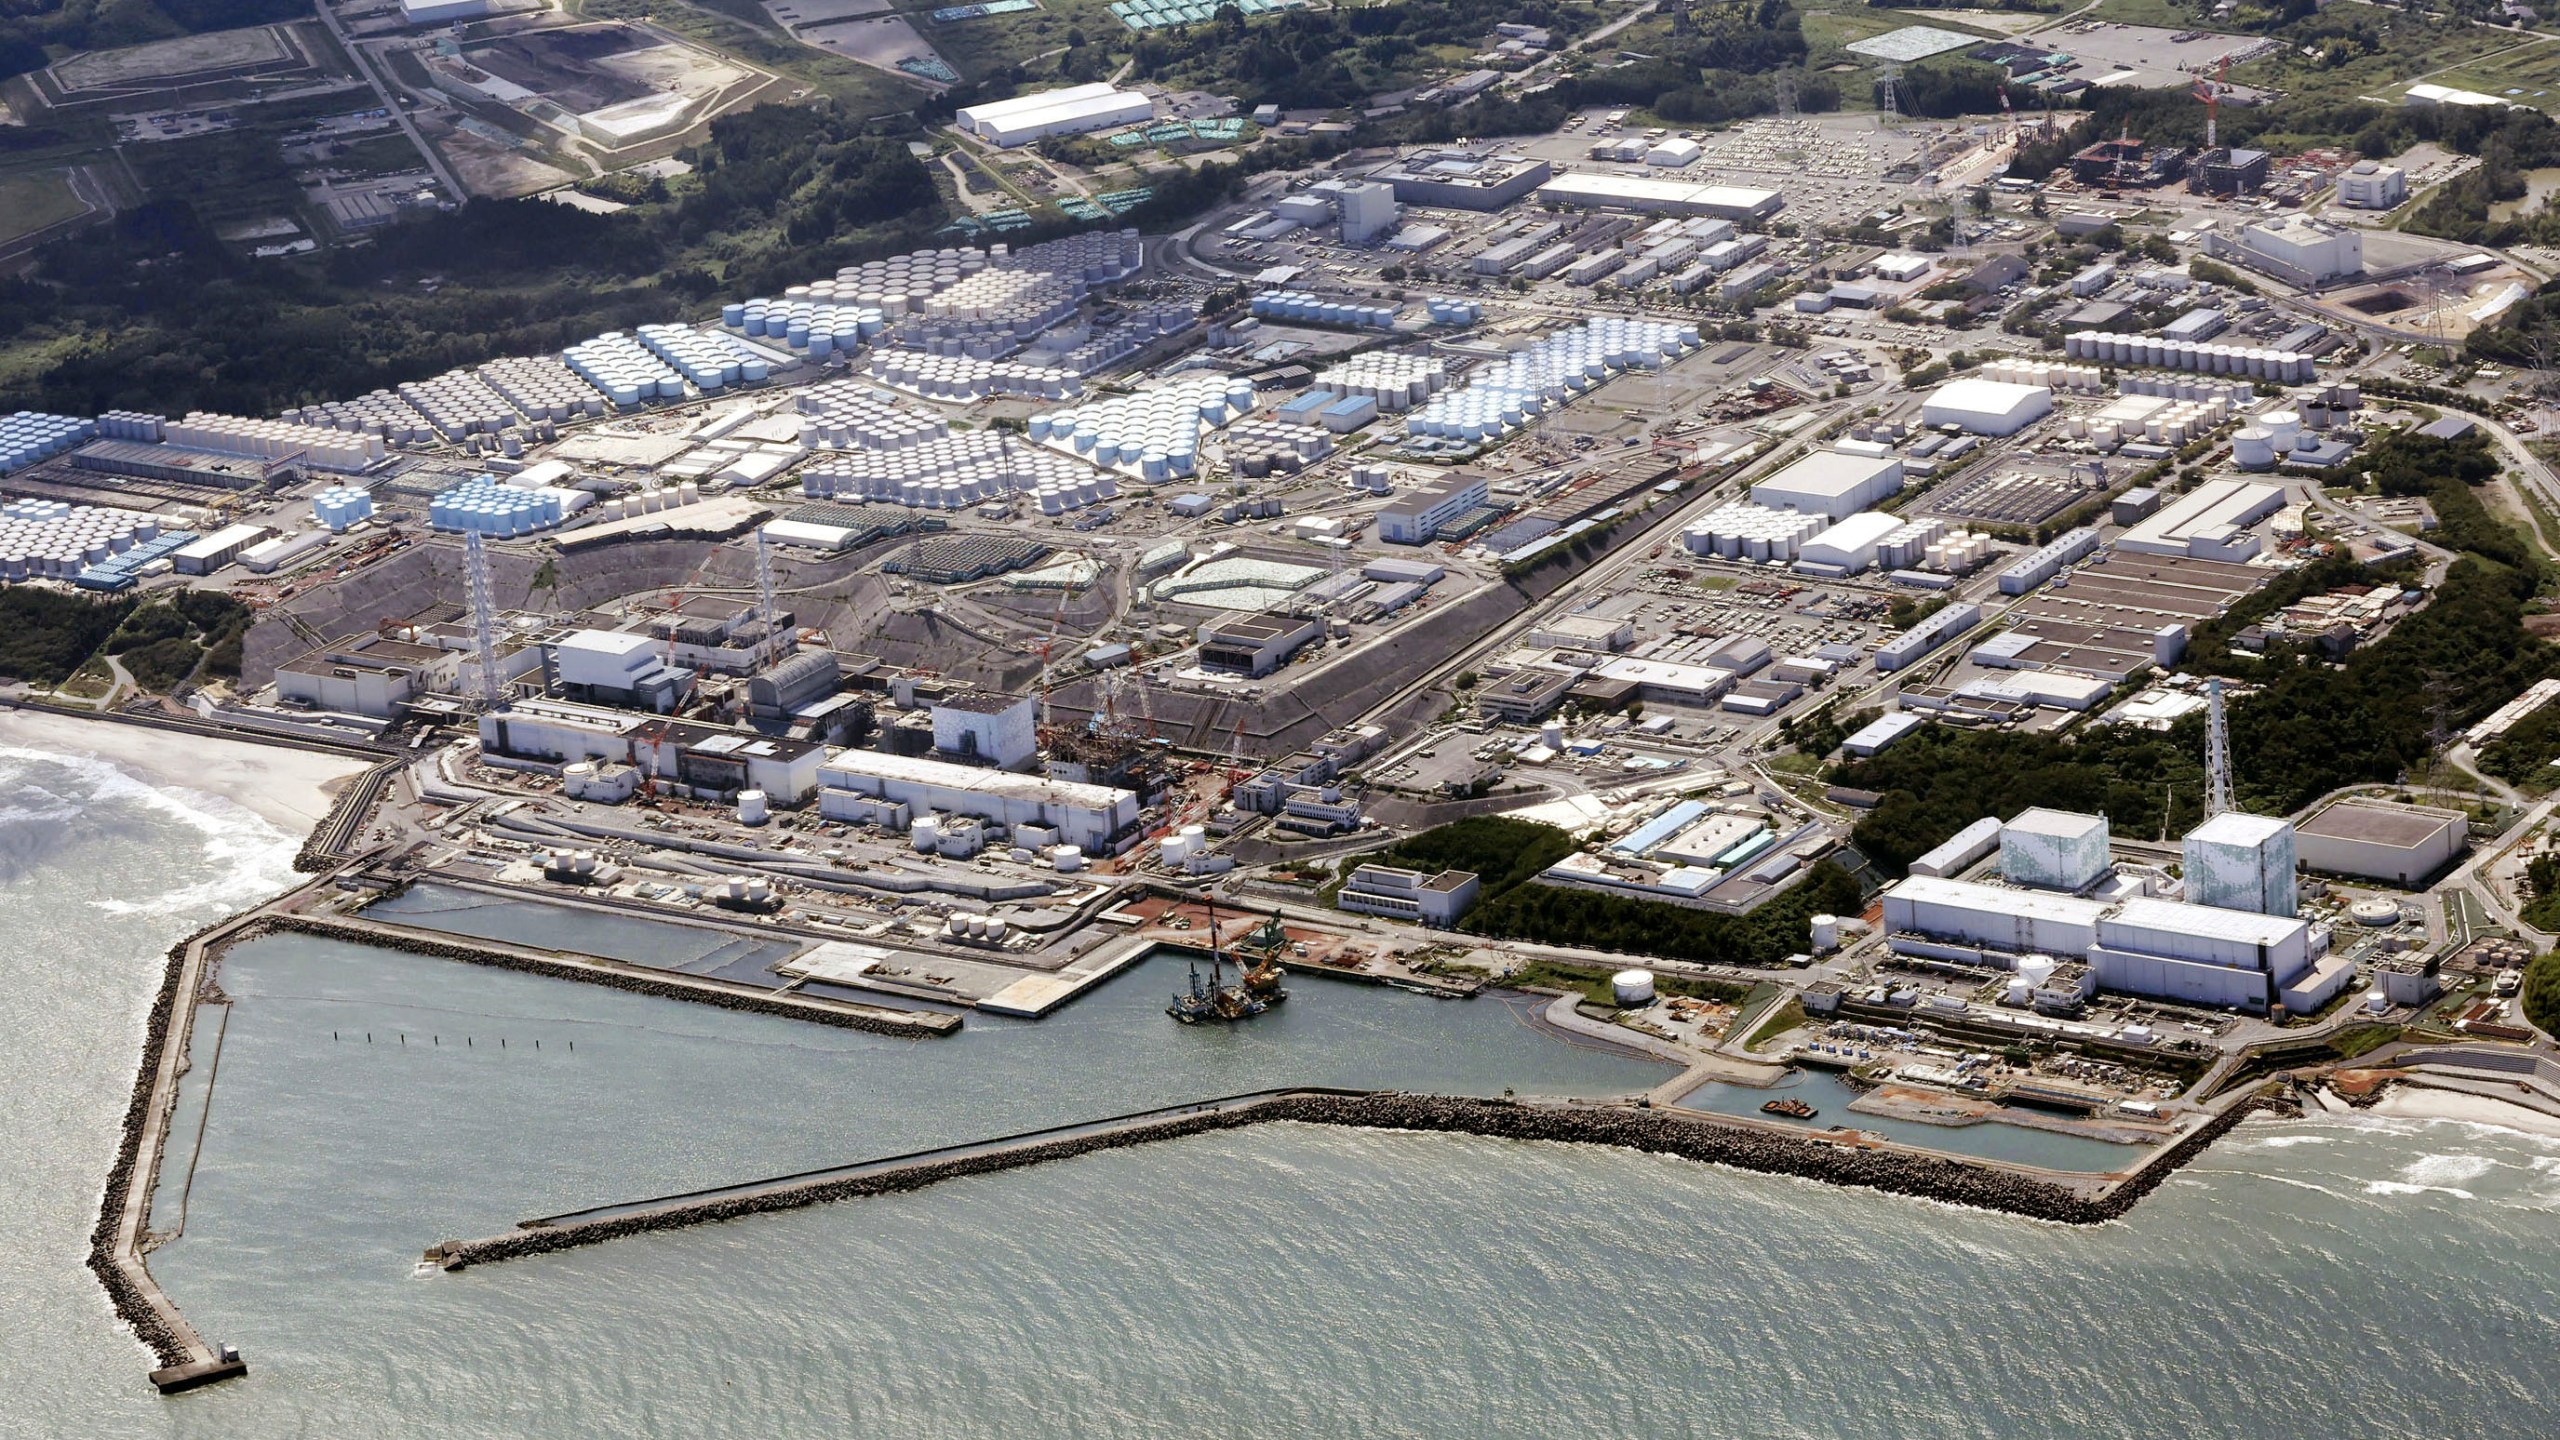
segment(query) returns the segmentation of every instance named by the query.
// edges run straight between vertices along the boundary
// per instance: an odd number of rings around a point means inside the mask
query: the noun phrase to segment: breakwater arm
[[[2234,1104],[2133,1171],[2092,1193],[2015,1168],[1862,1144],[1649,1107],[1538,1104],[1385,1092],[1301,1089],[1220,1099],[700,1192],[615,1205],[527,1222],[511,1234],[438,1244],[425,1257],[449,1270],[540,1255],[621,1238],[860,1197],[886,1194],[1114,1149],[1277,1121],[1615,1146],[2073,1224],[2094,1224],[2117,1218],[2256,1107],[2256,1099]]]

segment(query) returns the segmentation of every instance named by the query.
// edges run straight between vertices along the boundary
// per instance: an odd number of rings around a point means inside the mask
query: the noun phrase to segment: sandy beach
[[[189,789],[225,798],[296,836],[306,835],[327,812],[340,786],[367,767],[357,759],[278,746],[204,737],[26,709],[0,710],[0,746],[90,757],[112,764],[154,786]]]
[[[2529,1134],[2560,1137],[2560,1118],[2538,1110],[2492,1097],[2416,1083],[2404,1083],[2393,1087],[2365,1113],[2404,1119],[2440,1119],[2494,1126]]]

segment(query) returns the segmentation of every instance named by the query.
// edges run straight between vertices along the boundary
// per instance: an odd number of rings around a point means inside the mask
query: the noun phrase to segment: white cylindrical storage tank
[[[1838,946],[1839,918],[1831,914],[1815,914],[1810,921],[1810,938],[1813,949],[1818,953],[1828,952]]]
[[[1052,851],[1052,863],[1055,869],[1062,873],[1072,873],[1080,871],[1084,865],[1084,855],[1081,847],[1070,845],[1060,845]]]
[[[2233,463],[2243,469],[2260,469],[2272,467],[2275,462],[2276,452],[2275,438],[2272,432],[2260,426],[2251,426],[2238,431],[2233,440]]]
[[[920,818],[911,823],[910,830],[910,839],[914,849],[920,853],[933,853],[939,848],[940,830],[937,822],[931,818]]]
[[[1627,969],[1616,973],[1612,979],[1612,991],[1616,1004],[1622,1007],[1631,1007],[1649,1004],[1656,998],[1655,977],[1649,969]]]
[[[769,817],[768,795],[760,790],[743,790],[737,796],[737,818],[741,824],[756,825],[765,823]]]

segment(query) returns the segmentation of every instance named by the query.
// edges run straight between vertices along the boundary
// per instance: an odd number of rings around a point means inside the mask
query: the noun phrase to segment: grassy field
[[[43,171],[0,175],[0,243],[9,243],[85,213],[90,208],[73,192],[65,172]]]
[[[2430,78],[2438,83],[2481,92],[2547,112],[2560,111],[2560,41],[2545,38],[2453,68]]]

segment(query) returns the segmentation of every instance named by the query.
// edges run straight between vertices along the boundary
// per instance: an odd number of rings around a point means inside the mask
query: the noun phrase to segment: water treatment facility
[[[419,1236],[430,1269],[512,1262],[573,1245],[1270,1119],[1601,1141],[2076,1222],[2115,1216],[2230,1126],[2384,1027],[2438,1077],[2537,1038],[2516,1009],[2511,944],[2546,817],[2427,771],[2253,812],[2226,714],[2260,683],[2232,653],[2346,659],[2436,607],[2461,557],[2426,504],[2364,484],[2362,463],[2407,431],[2471,422],[2399,381],[2408,341],[2338,312],[2339,286],[2391,286],[2444,261],[2412,238],[2267,219],[2257,194],[2110,192],[2127,165],[1962,209],[1939,197],[1997,174],[2030,122],[1884,127],[1863,116],[1770,116],[1704,135],[1648,134],[1595,109],[1550,136],[1371,147],[1264,174],[1175,234],[1110,223],[1018,245],[990,226],[561,345],[273,414],[0,416],[0,583],[164,605],[216,591],[252,608],[237,673],[155,693],[112,659],[4,697],[137,726],[324,750],[365,762],[303,853],[309,884],[176,949],[95,1263],[174,1390],[240,1373],[149,1276],[153,1183],[210,1076],[189,1052],[227,951],[287,935],[940,1045],[1046,1023],[1149,984],[1147,1044],[1390,996],[1519,1006],[1523,1026],[1659,1070],[1659,1083],[1603,1100],[1387,1093],[1318,1077],[1001,1137],[530,1219],[512,1236]],[[1985,736],[2157,739],[2194,823],[2128,826],[2121,796],[1982,815],[1914,858],[1862,843],[1861,821],[1914,800],[1837,768]],[[947,138],[984,157],[1153,123],[1162,97],[1097,81],[957,107]],[[2560,695],[2547,680],[2443,750],[2471,757]],[[485,90],[505,66],[461,46],[439,69]],[[2162,230],[2157,249],[2079,241],[2124,226]],[[2556,1104],[2546,1059],[2516,1072]]]

